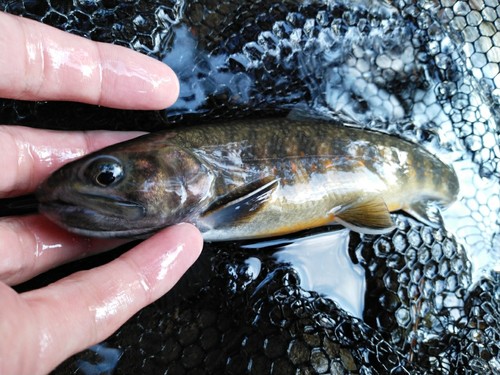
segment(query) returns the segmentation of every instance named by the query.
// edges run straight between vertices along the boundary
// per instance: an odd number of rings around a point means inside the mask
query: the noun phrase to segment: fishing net
[[[55,373],[101,371],[106,356],[121,350],[115,373],[364,373],[500,373],[499,280],[500,218],[499,116],[500,94],[500,6],[497,0],[452,1],[448,0],[381,1],[371,0],[333,1],[103,1],[2,1],[0,9],[34,19],[95,40],[123,45],[162,60],[174,68],[181,81],[181,97],[170,110],[159,112],[127,112],[72,103],[0,101],[0,122],[61,129],[125,129],[160,130],[172,123],[188,124],[231,117],[282,115],[297,107],[344,119],[419,143],[456,168],[462,189],[459,202],[442,215],[446,230],[427,227],[402,214],[396,216],[397,229],[384,236],[349,236],[351,261],[363,267],[366,284],[362,317],[354,317],[333,300],[302,287],[301,278],[291,263],[279,262],[270,248],[254,254],[235,245],[208,245],[202,267],[208,278],[192,285],[181,284],[173,294],[140,312],[103,346],[82,353],[64,363]],[[249,273],[248,257],[259,258],[263,266],[256,276]]]

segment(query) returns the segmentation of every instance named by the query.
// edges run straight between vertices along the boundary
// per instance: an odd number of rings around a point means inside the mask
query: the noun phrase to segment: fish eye
[[[111,185],[115,184],[121,180],[124,175],[123,168],[119,160],[111,157],[100,157],[93,160],[86,166],[84,173],[85,178],[91,181],[95,185],[101,187],[107,187]]]

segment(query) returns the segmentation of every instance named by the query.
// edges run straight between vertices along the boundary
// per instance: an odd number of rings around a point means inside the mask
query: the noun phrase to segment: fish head
[[[184,221],[189,221],[190,217],[204,208],[212,195],[214,176],[204,162],[188,150],[175,146],[165,146],[159,149],[131,150],[112,149],[108,152],[98,152],[65,165],[50,176],[41,184],[37,192],[40,212],[56,223],[72,232],[94,237],[144,238],[164,227]]]

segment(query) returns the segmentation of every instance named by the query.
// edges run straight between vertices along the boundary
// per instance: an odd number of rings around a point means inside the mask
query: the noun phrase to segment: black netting
[[[301,288],[299,276],[290,265],[275,260],[274,249],[244,250],[235,245],[207,246],[202,258],[170,295],[139,313],[105,343],[107,347],[119,349],[122,354],[116,373],[217,373],[286,374],[297,373],[339,374],[436,373],[495,373],[499,367],[499,294],[498,273],[486,278],[476,285],[471,285],[470,264],[461,246],[445,231],[425,226],[405,216],[396,216],[397,230],[385,236],[350,235],[351,257],[364,268],[367,284],[363,320],[352,317],[331,300]],[[60,367],[57,373],[85,373],[79,369],[102,363],[106,358],[96,354],[94,349],[78,355],[79,363],[72,357]],[[249,270],[247,258],[258,255],[262,262],[262,268],[257,278]]]
[[[249,255],[238,247],[214,246],[207,251],[204,271],[210,279],[177,292],[139,313],[105,344],[123,351],[115,373],[395,373],[500,373],[498,250],[500,246],[500,156],[498,123],[500,100],[500,6],[497,0],[384,1],[370,0],[336,1],[124,1],[0,1],[0,9],[51,24],[61,29],[96,40],[123,45],[169,63],[181,79],[181,97],[172,109],[160,112],[134,112],[104,109],[75,103],[0,101],[0,122],[62,129],[93,128],[158,130],[172,122],[187,123],[219,118],[282,114],[297,105],[358,122],[362,126],[393,133],[423,145],[456,167],[461,185],[461,201],[443,217],[447,230],[430,228],[404,216],[398,216],[398,228],[388,236],[350,236],[351,256],[364,267],[367,284],[363,321],[352,317],[331,300],[303,289],[293,268],[262,255],[264,266],[256,280],[248,279],[245,260]],[[66,362],[55,373],[67,373],[101,361],[104,354],[87,351]]]

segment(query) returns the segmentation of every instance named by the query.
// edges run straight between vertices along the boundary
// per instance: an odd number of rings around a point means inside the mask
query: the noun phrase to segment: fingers
[[[49,269],[72,260],[81,258],[114,248],[126,242],[125,240],[113,240],[93,239],[75,235],[60,228],[41,215],[30,215],[32,216],[0,218],[0,260],[0,281],[10,285],[15,285],[27,280]]]
[[[7,197],[29,193],[35,190],[40,183],[52,172],[69,161],[80,157],[88,153],[115,143],[123,141],[144,134],[139,132],[117,132],[105,131],[71,132],[44,130],[13,126],[0,126],[0,149],[2,153],[0,160],[0,168],[2,175],[0,182],[0,197]]]
[[[0,373],[33,374],[46,373],[67,357],[106,338],[138,310],[157,299],[169,290],[198,257],[202,246],[202,240],[199,233],[193,226],[185,224],[169,228],[159,233],[109,264],[87,271],[80,272],[42,289],[26,293],[17,298],[7,287],[0,288],[0,299],[14,306],[3,313],[12,315],[0,320],[0,331],[3,337],[14,337],[16,342],[5,339],[0,341],[0,359],[7,353],[38,353],[30,363],[24,356],[0,362]],[[7,336],[2,332],[7,331]]]
[[[162,109],[173,104],[179,94],[179,84],[175,74],[167,65],[123,47],[95,42],[63,32],[52,27],[27,19],[0,12],[0,97],[28,100],[57,100],[76,101],[116,108],[129,109]]]
[[[71,133],[10,126],[0,126],[0,148],[3,156],[0,160],[0,168],[3,172],[0,181],[0,197],[5,197],[30,193],[53,171],[69,161],[111,144],[129,139],[142,134],[138,132],[106,132],[100,131]],[[0,260],[0,280],[12,285],[26,280],[48,269],[71,260],[113,248],[124,241],[90,239],[74,235],[58,228],[43,217],[33,216],[6,218],[0,219]]]

